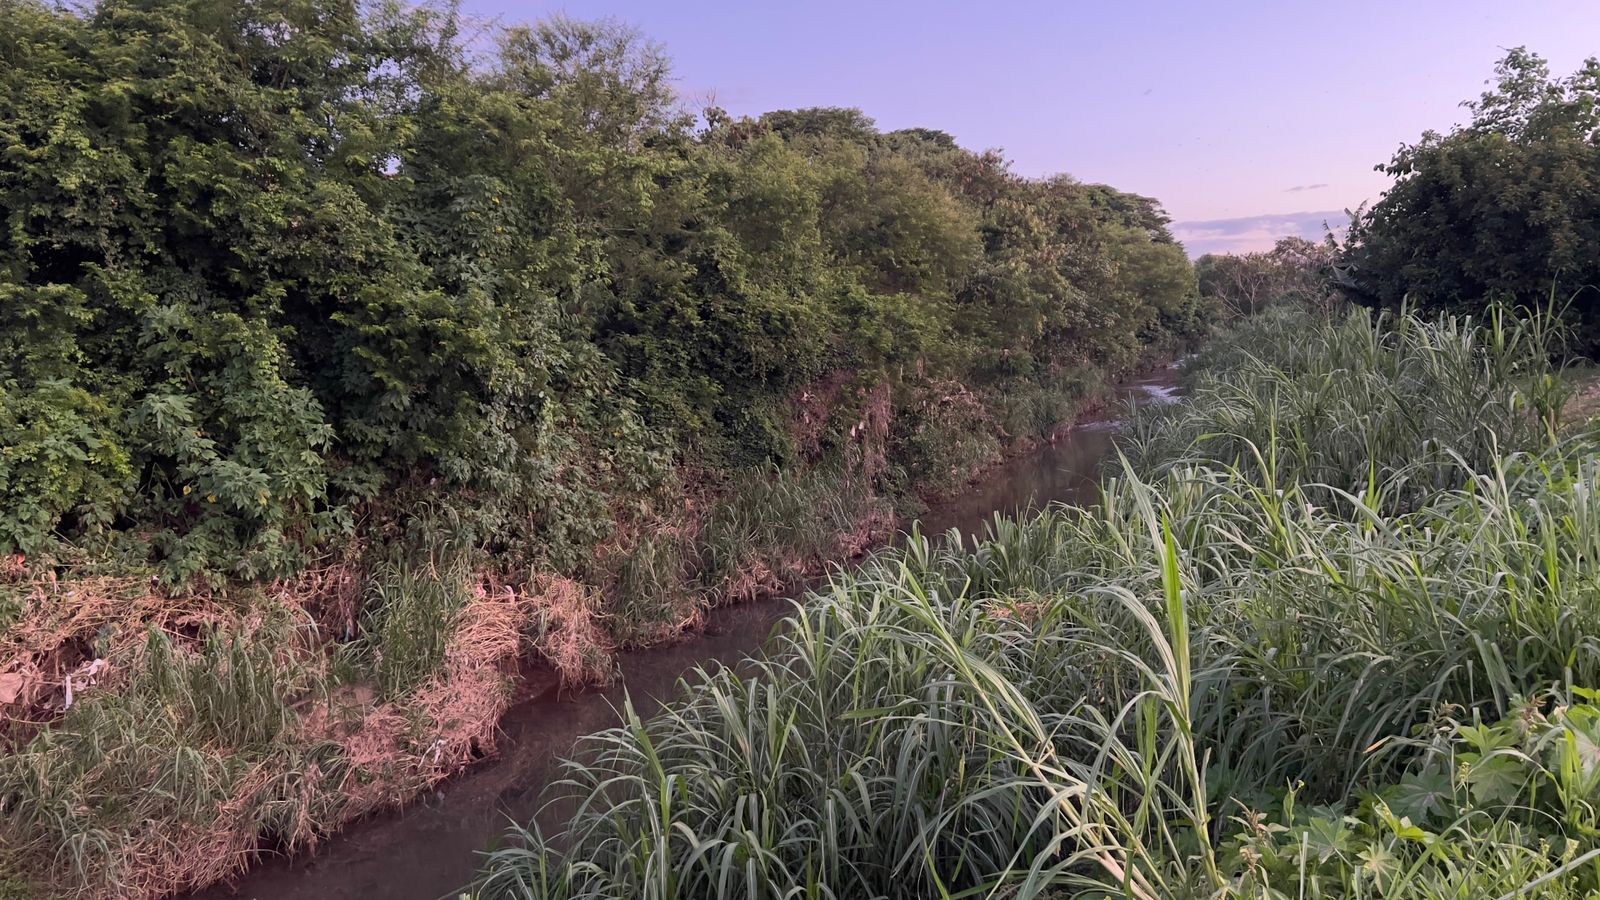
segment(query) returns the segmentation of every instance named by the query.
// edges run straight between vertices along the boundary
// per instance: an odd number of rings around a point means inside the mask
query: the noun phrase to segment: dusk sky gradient
[[[1569,75],[1589,55],[1600,55],[1600,0],[1185,3],[1181,2],[867,2],[769,3],[726,0],[575,0],[516,4],[505,0],[464,0],[466,13],[516,23],[558,12],[585,19],[611,17],[634,24],[672,56],[678,89],[693,108],[713,103],[737,115],[804,106],[859,106],[885,130],[922,125],[948,131],[969,149],[1002,148],[1021,174],[1063,173],[1159,198],[1190,237],[1210,233],[1220,248],[1254,249],[1284,227],[1286,214],[1311,212],[1314,220],[1378,196],[1388,181],[1372,167],[1429,128],[1444,130],[1466,116],[1458,104],[1481,93],[1504,49],[1523,44],[1550,60],[1554,74]]]

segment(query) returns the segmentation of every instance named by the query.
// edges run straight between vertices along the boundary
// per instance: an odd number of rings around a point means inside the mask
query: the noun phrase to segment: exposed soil
[[[378,897],[427,900],[450,895],[473,876],[481,853],[502,835],[511,822],[539,821],[548,831],[571,811],[541,805],[545,786],[561,778],[559,759],[573,753],[581,736],[615,725],[620,706],[629,701],[646,714],[676,693],[677,680],[697,668],[733,664],[752,653],[793,608],[785,598],[801,593],[798,587],[787,592],[756,591],[752,601],[712,609],[693,633],[678,641],[618,654],[620,677],[606,687],[564,688],[556,673],[542,664],[524,669],[514,701],[503,711],[492,745],[497,753],[396,812],[379,812],[350,825],[311,852],[265,861],[232,883],[191,895],[191,900],[235,898],[330,900]],[[1108,403],[1033,452],[1001,462],[959,496],[936,505],[918,521],[923,533],[938,534],[953,529],[976,535],[995,514],[1015,514],[1053,502],[1092,502],[1100,464],[1112,450],[1116,428]],[[1175,372],[1162,366],[1120,387],[1116,399],[1159,403],[1172,397]]]

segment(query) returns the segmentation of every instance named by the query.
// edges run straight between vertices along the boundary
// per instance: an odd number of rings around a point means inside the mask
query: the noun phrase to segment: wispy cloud
[[[1330,227],[1338,235],[1346,230],[1348,220],[1344,210],[1334,210],[1174,223],[1170,229],[1192,258],[1211,253],[1243,253],[1270,249],[1281,237],[1298,236],[1313,240],[1322,240]]]
[[[1329,187],[1328,183],[1315,183],[1317,184],[1299,185],[1288,188],[1284,191],[1291,193],[1317,190]]]

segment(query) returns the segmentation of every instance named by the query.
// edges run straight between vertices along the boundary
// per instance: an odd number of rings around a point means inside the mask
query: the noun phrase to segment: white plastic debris
[[[71,708],[75,698],[75,692],[79,692],[97,683],[98,676],[106,669],[108,665],[104,659],[98,658],[84,664],[64,678],[64,700],[62,708],[63,712]]]

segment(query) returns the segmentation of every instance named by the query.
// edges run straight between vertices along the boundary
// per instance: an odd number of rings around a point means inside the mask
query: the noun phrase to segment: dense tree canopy
[[[831,370],[875,372],[888,379],[955,377],[975,389],[1043,380],[1069,366],[1124,366],[1155,336],[1194,325],[1194,278],[1155,201],[1061,178],[1018,178],[998,154],[967,152],[945,133],[922,128],[883,134],[859,110],[810,108],[739,120],[713,109],[700,122],[675,104],[663,53],[625,28],[560,20],[501,32],[494,53],[469,56],[450,16],[408,7],[294,0],[106,0],[73,12],[36,0],[0,0],[0,415],[0,549],[36,553],[65,545],[122,548],[163,561],[175,578],[213,569],[251,577],[287,571],[372,504],[422,486],[469,496],[486,535],[568,565],[605,533],[613,500],[688,462],[712,468],[799,461],[787,423],[795,390]]]
[[[1600,347],[1600,208],[1600,60],[1591,58],[1571,77],[1552,79],[1546,61],[1522,48],[1511,50],[1497,68],[1497,84],[1477,101],[1466,103],[1472,122],[1444,135],[1428,131],[1418,143],[1403,147],[1387,165],[1378,167],[1398,180],[1378,202],[1358,216],[1351,233],[1350,273],[1358,292],[1377,302],[1395,306],[1407,297],[1420,308],[1475,310],[1494,300],[1539,305],[1554,295],[1558,303],[1572,302],[1573,321],[1586,348]]]

